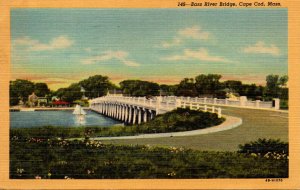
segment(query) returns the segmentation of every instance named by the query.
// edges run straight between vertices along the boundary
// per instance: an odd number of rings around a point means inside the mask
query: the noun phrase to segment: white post
[[[181,107],[181,100],[179,99],[174,100],[176,101],[176,108]]]
[[[246,106],[247,98],[246,96],[241,96],[240,99],[240,106],[244,106],[242,107]]]
[[[213,98],[213,104],[217,104],[217,98]]]
[[[215,107],[213,105],[212,107],[212,113],[216,112],[215,111]]]
[[[228,103],[228,98],[225,98],[225,105],[229,104]]]
[[[157,96],[157,98],[156,102],[157,100],[156,105],[156,113],[159,114],[159,112],[161,105],[162,97],[161,96]]]
[[[168,100],[164,100],[166,101],[166,109],[170,108],[169,107],[169,101]]]
[[[277,110],[281,109],[280,108],[280,99],[278,98],[274,98],[273,101],[275,101],[275,107],[273,107]]]
[[[204,105],[204,111],[207,112],[207,105]]]
[[[256,103],[255,107],[258,108],[260,107],[260,100],[256,100],[256,102],[254,103]]]
[[[218,118],[221,118],[222,116],[221,112],[221,108],[219,106],[218,111]]]

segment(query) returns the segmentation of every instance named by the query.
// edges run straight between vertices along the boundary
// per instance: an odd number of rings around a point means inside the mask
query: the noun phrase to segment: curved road
[[[222,107],[222,113],[231,116],[239,117],[243,119],[243,124],[236,128],[230,130],[207,134],[197,135],[193,136],[179,137],[168,137],[151,139],[151,138],[140,139],[112,140],[108,140],[102,141],[103,143],[124,144],[143,144],[163,146],[168,146],[183,147],[201,150],[229,151],[234,151],[238,149],[238,145],[257,140],[259,138],[268,138],[279,139],[283,141],[288,141],[288,113],[284,112],[278,112],[265,110],[245,109],[229,107]]]

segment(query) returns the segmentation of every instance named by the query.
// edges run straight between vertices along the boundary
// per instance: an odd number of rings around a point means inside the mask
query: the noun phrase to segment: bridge
[[[207,111],[218,114],[218,117],[222,117],[222,108],[216,106],[222,106],[241,107],[245,108],[266,109],[279,109],[279,99],[276,99],[272,102],[265,102],[257,100],[255,101],[248,101],[246,97],[242,96],[239,100],[222,99],[212,98],[185,97],[167,96],[158,96],[149,98],[143,97],[128,97],[117,95],[110,95],[106,96],[100,97],[91,100],[90,109],[104,115],[123,122],[129,124],[140,124],[148,121],[154,118],[157,114],[162,114],[177,108],[185,108],[189,107],[190,109]]]

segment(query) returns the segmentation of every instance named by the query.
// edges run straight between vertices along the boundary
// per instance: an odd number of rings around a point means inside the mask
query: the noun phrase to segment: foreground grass
[[[41,179],[67,179],[71,178],[80,179],[99,179],[108,178],[112,179],[135,178],[269,178],[274,177],[279,178],[288,177],[288,160],[286,156],[267,156],[261,156],[255,153],[248,154],[244,153],[232,152],[199,151],[185,148],[165,147],[154,147],[147,145],[121,145],[103,144],[98,141],[83,140],[81,141],[76,140],[72,141],[53,139],[47,139],[33,138],[25,139],[17,136],[13,136],[10,142],[10,178],[14,178],[30,179],[34,178]]]

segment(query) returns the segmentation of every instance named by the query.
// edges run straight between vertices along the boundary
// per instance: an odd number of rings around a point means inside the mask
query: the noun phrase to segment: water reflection
[[[84,115],[75,115],[74,120],[75,118],[75,124],[81,125],[85,125],[86,123],[86,116]]]
[[[15,128],[41,127],[44,126],[61,126],[65,127],[86,126],[112,126],[116,124],[120,124],[120,122],[88,110],[87,109],[87,114],[84,118],[76,117],[76,115],[72,114],[72,111],[43,111],[21,112],[10,112],[10,127]]]

